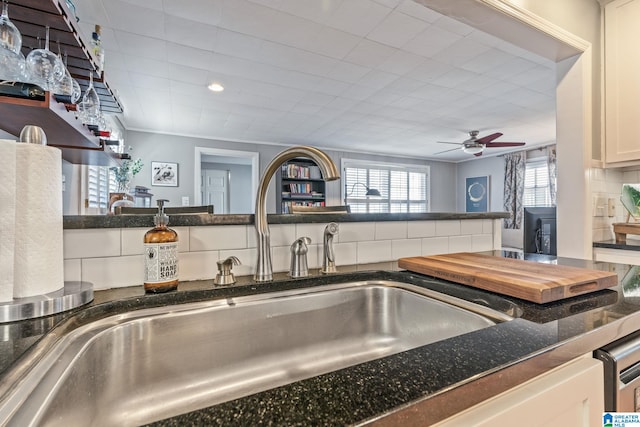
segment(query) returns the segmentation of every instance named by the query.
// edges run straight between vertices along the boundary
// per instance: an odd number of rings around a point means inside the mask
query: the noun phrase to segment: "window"
[[[98,166],[86,166],[86,195],[85,208],[94,208],[106,211],[108,207],[109,192],[115,192],[117,188],[117,184],[115,180],[114,174],[110,171],[108,167]]]
[[[392,164],[379,164],[369,162],[343,159],[342,166],[344,173],[343,180],[345,184],[343,190],[343,199],[350,207],[351,213],[398,213],[429,212],[430,207],[429,198],[429,167],[423,166]],[[366,196],[367,188],[378,190],[382,197]]]
[[[549,172],[546,160],[537,158],[526,162],[525,177],[525,184],[523,200],[524,207],[531,207],[552,206],[550,193],[549,178]]]

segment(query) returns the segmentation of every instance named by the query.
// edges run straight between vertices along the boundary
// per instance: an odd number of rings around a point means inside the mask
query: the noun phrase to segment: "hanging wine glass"
[[[67,62],[67,56],[65,52],[63,63],[65,67],[65,73],[63,77],[57,85],[54,93],[62,95],[69,96],[71,104],[75,104],[81,96],[81,90],[79,85],[75,79],[71,75],[68,69]]]
[[[25,80],[25,57],[21,52],[15,53],[6,49],[0,48],[0,81],[4,80],[9,81],[17,81],[21,82]]]
[[[9,20],[8,13],[8,4],[7,0],[2,0],[2,13],[0,16],[0,48],[6,49],[16,54],[20,53],[22,45],[22,37],[16,26]]]
[[[93,74],[90,70],[90,83],[82,99],[81,106],[81,116],[84,124],[95,126],[99,124],[101,114],[100,105],[100,100],[93,84]]]
[[[0,80],[16,81],[20,81],[24,79],[25,60],[24,56],[21,52],[22,41],[22,37],[16,26],[9,20],[8,13],[8,4],[6,0],[2,1],[2,13],[0,16]]]
[[[45,44],[44,48],[33,49],[27,56],[26,61],[26,70],[31,82],[39,85],[44,89],[48,91],[54,90],[57,84],[63,77],[65,68],[60,57],[49,50],[49,28],[47,25]]]

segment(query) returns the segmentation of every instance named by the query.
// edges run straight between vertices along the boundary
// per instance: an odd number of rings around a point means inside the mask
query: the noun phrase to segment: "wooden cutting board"
[[[617,274],[603,271],[550,264],[472,253],[456,253],[442,255],[401,258],[398,262],[399,267],[414,272],[428,275],[466,285],[538,303],[546,303],[595,291],[614,286],[618,284]]]

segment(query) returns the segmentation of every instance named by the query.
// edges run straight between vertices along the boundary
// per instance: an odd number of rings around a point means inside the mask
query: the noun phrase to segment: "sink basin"
[[[146,309],[101,319],[76,329],[63,337],[20,379],[18,387],[5,391],[0,399],[0,424],[64,426],[77,425],[138,425],[173,416],[435,342],[491,326],[511,317],[487,308],[406,283],[386,281],[365,281]]]

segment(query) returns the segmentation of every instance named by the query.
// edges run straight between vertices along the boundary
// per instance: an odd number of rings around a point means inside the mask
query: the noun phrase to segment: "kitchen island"
[[[552,303],[539,305],[408,272],[366,271],[294,280],[280,279],[270,283],[256,284],[244,276],[238,284],[228,288],[213,288],[211,281],[182,283],[178,292],[161,295],[144,296],[141,286],[97,292],[93,303],[74,312],[4,326],[6,337],[0,357],[4,384],[12,378],[11,372],[34,356],[37,341],[43,337],[51,337],[96,319],[137,309],[194,301],[231,297],[356,280],[399,280],[486,305],[514,316],[514,320],[382,358],[279,387],[158,422],[154,425],[344,425],[365,423],[369,421],[400,420],[409,415],[418,422],[426,425],[446,418],[613,341],[640,329],[640,296],[634,288],[625,289],[624,279],[630,270],[630,266],[539,256],[526,256],[534,260],[617,272],[621,283],[616,287]],[[515,257],[519,254],[493,251],[493,255]]]

